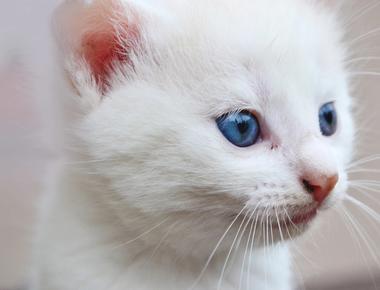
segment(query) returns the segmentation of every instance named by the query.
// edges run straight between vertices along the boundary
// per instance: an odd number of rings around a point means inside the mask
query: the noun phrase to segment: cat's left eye
[[[321,133],[325,136],[329,137],[335,134],[337,129],[337,113],[333,102],[332,102],[324,104],[320,109],[319,114],[319,120]]]
[[[260,128],[259,123],[257,119],[251,112],[245,110],[240,112],[236,112],[225,114],[215,120],[217,124],[219,129],[227,140],[228,140],[233,144],[239,147],[247,147],[251,146],[257,142],[260,136]]]

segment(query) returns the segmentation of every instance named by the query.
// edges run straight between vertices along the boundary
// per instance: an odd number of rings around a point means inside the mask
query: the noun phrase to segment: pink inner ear
[[[111,83],[110,79],[116,65],[131,64],[129,57],[132,47],[130,45],[136,43],[138,36],[137,25],[131,25],[121,18],[115,19],[117,12],[123,13],[123,8],[117,5],[117,1],[110,1],[111,6],[95,5],[87,17],[88,20],[81,24],[81,28],[86,32],[82,36],[80,42],[79,54],[87,63],[91,71],[91,73],[100,91],[104,94],[109,90]],[[113,21],[117,23],[117,26],[113,25]],[[108,1],[99,3],[104,4]]]
[[[100,90],[104,93],[110,87],[110,79],[113,67],[117,63],[124,63],[128,61],[128,53],[125,48],[123,48],[116,38],[113,33],[105,34],[90,34],[83,38],[83,49],[82,53],[91,70],[93,76]]]

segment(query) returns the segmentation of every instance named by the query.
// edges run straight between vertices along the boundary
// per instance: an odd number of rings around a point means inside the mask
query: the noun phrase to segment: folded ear
[[[133,63],[131,56],[136,53],[140,48],[139,41],[140,37],[142,17],[137,13],[137,9],[125,1],[115,0],[67,0],[58,8],[55,19],[55,33],[59,46],[63,52],[65,70],[71,83],[76,91],[80,94],[84,87],[89,85],[95,88],[99,94],[104,95],[112,86],[112,77],[115,71],[128,67],[133,68]]]

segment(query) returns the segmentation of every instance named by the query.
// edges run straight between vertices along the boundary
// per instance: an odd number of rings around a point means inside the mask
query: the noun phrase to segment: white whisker
[[[169,219],[167,218],[161,222],[158,224],[157,224],[148,230],[142,233],[133,239],[123,243],[119,245],[118,245],[111,250],[112,251],[121,247],[127,246],[128,245],[134,242],[147,235],[156,229],[163,224]]]
[[[359,235],[359,237],[361,237],[375,262],[380,266],[379,260],[378,259],[368,238],[368,234],[363,230],[361,228],[354,219],[354,217],[346,210],[344,210],[349,220],[353,226],[353,227]]]
[[[373,218],[378,222],[380,222],[380,215],[371,208],[360,201],[351,196],[347,194],[346,196],[346,200],[350,201],[352,203],[363,210],[364,210],[364,212],[371,216]]]
[[[251,289],[250,286],[250,268],[252,261],[252,256],[254,240],[256,232],[257,224],[259,216],[257,215],[256,215],[254,228],[251,241],[250,250],[249,261],[247,273],[247,289]]]
[[[357,37],[349,42],[348,43],[349,47],[350,46],[356,43],[361,40],[377,34],[380,32],[380,27],[378,27],[376,28],[371,30]]]
[[[360,242],[360,241],[352,227],[351,223],[348,221],[346,221],[345,216],[348,220],[348,213],[344,206],[340,206],[342,211],[337,210],[338,215],[342,219],[343,223],[348,231],[349,234],[353,239],[357,248],[358,248],[362,258],[366,266],[368,271],[371,275],[372,278],[372,270],[370,267],[368,260],[364,254],[365,252]],[[342,212],[343,214],[343,215],[341,214]]]
[[[281,241],[284,241],[284,237],[283,235],[281,226],[277,210],[277,206],[275,209],[275,213],[276,217],[279,230],[280,234]]]
[[[293,249],[295,249],[300,256],[311,265],[316,268],[318,268],[314,262],[309,259],[311,258],[306,257],[302,251],[297,247],[291,234],[288,227],[287,223],[285,221],[285,225],[287,233],[289,238],[293,243]],[[286,208],[284,206],[284,212],[285,212],[288,219],[292,225],[292,226],[296,227],[297,231],[301,231],[300,230],[292,221],[288,213],[287,212]]]
[[[349,74],[351,77],[362,76],[380,76],[380,72],[372,71],[355,71],[357,72],[352,72]]]
[[[208,258],[206,262],[199,275],[193,284],[189,288],[189,290],[192,290],[199,282],[203,276],[209,265],[219,247],[226,236],[236,221],[243,212],[248,206],[247,203],[240,211],[227,228],[226,230],[218,241],[216,245],[211,253]]]
[[[344,26],[348,27],[345,29],[349,29],[357,20],[362,19],[360,18],[364,16],[369,12],[374,10],[380,3],[380,2],[376,2],[373,4],[371,3],[365,6],[363,7],[365,8],[360,9],[357,14],[352,14],[354,15],[350,18],[346,19],[346,25]]]
[[[376,154],[368,156],[367,156],[352,162],[351,162],[347,168],[347,170],[352,169],[354,167],[355,167],[368,163],[380,160],[380,154]]]
[[[244,223],[247,217],[249,212],[247,212],[244,217],[240,225],[234,238],[232,242],[232,244],[225,259],[220,276],[219,281],[218,279],[217,289],[220,290],[222,285],[224,273],[225,273],[228,263],[230,257],[234,247],[237,239]],[[244,231],[246,227],[244,227],[243,233],[244,235]],[[249,221],[248,219],[247,223],[247,225]]]
[[[353,229],[355,229],[359,236],[363,241],[369,252],[374,260],[377,264],[379,267],[380,265],[378,258],[375,253],[371,244],[369,240],[368,235],[364,230],[362,231],[360,227],[355,221],[352,215],[350,215],[348,211],[343,207],[343,211],[353,227]],[[373,275],[373,272],[370,270],[371,277],[376,288],[377,289],[376,281]]]
[[[242,285],[243,276],[244,272],[244,269],[246,257],[248,250],[252,233],[254,222],[252,219],[253,213],[252,213],[249,219],[250,221],[250,228],[246,245],[243,258],[240,274],[239,283],[239,287],[238,289],[240,290]]]
[[[380,57],[370,56],[366,57],[359,57],[350,59],[346,61],[345,60],[345,64],[349,64],[357,62],[364,61],[380,60]]]

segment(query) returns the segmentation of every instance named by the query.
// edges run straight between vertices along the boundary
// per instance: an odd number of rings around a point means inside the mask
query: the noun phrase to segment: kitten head
[[[346,166],[350,159],[353,132],[348,87],[343,62],[345,55],[341,43],[341,34],[333,16],[321,5],[308,0],[170,1],[95,0],[90,2],[72,0],[63,5],[57,16],[59,41],[63,50],[64,67],[74,94],[83,113],[76,135],[84,142],[80,149],[88,155],[96,174],[107,182],[107,191],[104,196],[127,222],[132,209],[150,220],[158,221],[165,219],[173,221],[189,242],[198,244],[220,236],[233,221],[233,228],[250,221],[257,226],[257,241],[270,226],[274,241],[303,232],[321,209],[334,205],[343,198],[347,185]]]

